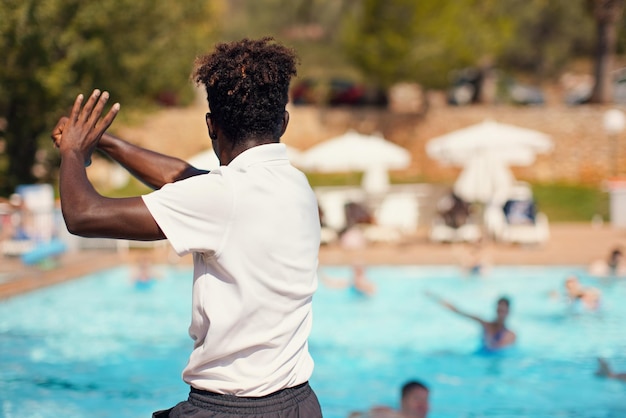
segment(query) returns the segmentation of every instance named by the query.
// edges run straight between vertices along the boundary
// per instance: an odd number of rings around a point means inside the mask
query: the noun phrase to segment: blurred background
[[[351,129],[366,134],[377,134],[411,152],[410,165],[390,172],[390,184],[425,183],[450,187],[462,169],[427,156],[426,145],[432,138],[488,120],[536,130],[548,134],[555,145],[551,152],[538,155],[531,165],[511,166],[515,179],[530,183],[536,201],[551,222],[608,221],[610,194],[607,179],[626,174],[626,151],[621,110],[626,104],[626,39],[623,0],[451,0],[429,1],[395,0],[189,0],[184,2],[141,0],[102,0],[94,3],[74,0],[0,0],[0,144],[0,197],[9,197],[21,184],[56,183],[59,156],[50,144],[49,133],[58,118],[67,112],[76,94],[98,88],[108,90],[123,109],[111,130],[135,143],[187,159],[209,147],[203,120],[206,102],[189,78],[195,56],[208,52],[216,42],[269,35],[297,50],[302,61],[291,91],[291,123],[283,141],[300,152]],[[104,194],[119,196],[143,192],[141,185],[114,170],[106,160],[97,157],[89,175]],[[313,187],[359,184],[363,173],[326,173],[306,170]],[[620,111],[617,116],[607,122],[608,110]]]
[[[41,416],[72,416],[53,409],[53,397],[65,412],[75,399],[92,410],[108,410],[118,395],[125,407],[132,402],[148,412],[177,390],[154,390],[157,377],[172,376],[172,385],[181,385],[174,358],[187,358],[188,336],[172,342],[179,355],[160,350],[170,337],[147,337],[135,350],[136,339],[151,331],[171,332],[170,325],[154,327],[154,316],[179,303],[180,260],[163,242],[149,243],[74,237],[66,231],[57,200],[59,156],[49,138],[58,118],[68,113],[77,94],[105,89],[122,108],[110,131],[128,141],[212,169],[218,165],[207,134],[205,93],[189,79],[195,58],[211,51],[217,42],[270,36],[296,50],[301,61],[290,91],[290,124],[282,139],[293,164],[305,172],[318,197],[321,225],[319,309],[311,345],[316,361],[316,381],[326,415],[336,418],[374,402],[396,405],[398,381],[405,376],[422,376],[434,385],[433,411],[439,417],[480,416],[624,416],[623,386],[599,385],[594,376],[598,355],[625,371],[624,319],[626,220],[626,0],[0,0],[0,299],[91,272],[108,263],[132,262],[135,271],[149,261],[167,268],[155,287],[138,289],[125,270],[112,270],[110,284],[98,275],[77,291],[62,288],[0,305],[6,367],[0,367],[0,381],[9,382],[1,417],[30,406]],[[422,291],[439,291],[481,314],[490,315],[497,296],[506,293],[515,297],[513,327],[526,335],[519,356],[482,358],[467,353],[476,341],[474,323],[460,329]],[[103,155],[95,154],[87,173],[99,192],[112,197],[132,196],[150,191]],[[584,315],[563,291],[563,279],[574,272],[605,295],[599,311]],[[368,276],[379,290],[376,297],[353,292],[366,259]],[[101,354],[124,338],[125,329],[132,348],[120,345],[122,357]],[[81,354],[104,359],[91,374]],[[106,257],[106,253],[73,250],[114,249],[123,257]],[[522,265],[559,265],[561,269],[522,269]],[[161,297],[143,298],[152,292],[177,300],[163,306]],[[382,268],[375,264],[415,264],[404,269]],[[101,303],[102,320],[94,319],[94,303]],[[183,305],[178,321],[185,322],[188,310]],[[126,321],[137,316],[141,320],[135,328]],[[97,376],[97,383],[86,382],[85,375]]]

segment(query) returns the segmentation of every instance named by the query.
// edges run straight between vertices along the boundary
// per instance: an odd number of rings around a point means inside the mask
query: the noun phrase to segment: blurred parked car
[[[290,94],[292,103],[295,105],[319,105],[323,100],[323,92],[321,92],[319,82],[310,78],[306,78],[297,82],[292,86]]]
[[[511,80],[505,84],[503,91],[504,101],[519,105],[543,105],[545,102],[543,91],[539,88],[535,86],[520,83],[514,80]]]
[[[567,73],[562,76],[561,82],[565,91],[564,102],[570,105],[578,105],[590,103],[593,92],[595,81],[591,75],[578,75]],[[626,66],[612,72],[613,84],[613,103],[622,104],[626,104]]]
[[[447,100],[449,104],[461,106],[478,102],[480,97],[483,76],[482,76],[481,71],[475,68],[467,68],[453,71],[450,75],[451,85],[447,93]]]
[[[614,78],[613,101],[620,104],[626,104],[626,68],[622,68],[615,71],[613,76]]]
[[[451,73],[451,86],[448,90],[448,103],[452,105],[465,105],[482,102],[499,102],[510,103],[520,105],[540,105],[545,103],[544,94],[540,88],[520,82],[513,77],[505,75],[501,72],[490,68],[483,69],[475,68],[466,68]],[[487,87],[495,85],[494,91],[490,91],[489,95],[485,94]]]
[[[348,80],[342,79],[332,79],[330,82],[330,87],[328,99],[328,104],[332,106],[343,105],[357,106],[363,104],[365,95],[365,89],[363,85],[360,85]]]
[[[327,80],[304,79],[296,83],[291,90],[291,97],[294,105],[317,105],[340,106],[386,106],[388,101],[386,92],[381,89],[369,86],[346,79],[336,78]]]

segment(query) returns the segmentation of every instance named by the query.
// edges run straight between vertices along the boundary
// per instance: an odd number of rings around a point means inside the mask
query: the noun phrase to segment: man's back
[[[189,331],[195,341],[195,349],[183,374],[185,380],[196,388],[241,396],[261,396],[309,379],[313,365],[305,344],[312,322],[310,301],[317,286],[317,259],[320,235],[317,202],[305,176],[287,161],[284,144],[269,144],[251,148],[237,157],[230,164],[211,173],[189,179],[145,197],[146,203],[179,254],[194,252],[193,318]],[[236,365],[226,370],[219,366],[226,363]]]

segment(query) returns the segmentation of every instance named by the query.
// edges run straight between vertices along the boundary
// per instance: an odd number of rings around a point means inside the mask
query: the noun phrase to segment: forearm
[[[85,158],[78,153],[67,153],[62,156],[59,177],[59,186],[62,214],[69,232],[78,235],[87,235],[86,231],[89,224],[91,216],[95,214],[98,203],[103,198],[93,187],[88,178],[84,167],[85,163]]]
[[[198,169],[190,165],[183,160],[139,147],[105,132],[98,145],[98,148],[120,164],[134,176],[148,186],[154,189],[160,189],[164,184],[170,183],[197,175],[207,173],[207,171]]]
[[[84,166],[85,159],[82,155],[73,153],[65,153],[62,157],[60,172],[60,192],[62,213],[68,230],[71,234],[87,237],[96,237],[141,240],[154,240],[165,239],[164,235],[150,214],[141,197],[124,198],[114,199],[102,196],[94,189],[87,176]]]
[[[104,107],[109,97],[108,93],[95,89],[86,101],[81,93],[77,96],[69,116],[61,118],[53,130],[51,136],[61,155],[59,186],[60,190],[62,212],[69,232],[76,235],[94,237],[151,240],[163,239],[164,235],[141,197],[114,199],[102,196],[94,189],[86,174],[85,164],[105,132],[114,120],[121,106],[117,103],[102,117]]]

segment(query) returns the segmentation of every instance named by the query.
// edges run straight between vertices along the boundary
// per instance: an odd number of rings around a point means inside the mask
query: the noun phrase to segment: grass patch
[[[309,172],[305,173],[309,182],[312,187],[335,186],[360,186],[363,174],[361,172],[341,173],[331,173]]]
[[[335,173],[307,172],[306,175],[312,187],[335,186],[360,186],[363,178],[363,172]],[[423,183],[427,180],[422,176],[409,173],[395,172],[390,172],[389,180],[391,184],[406,184]]]
[[[576,185],[554,183],[556,184],[533,184],[532,189],[539,210],[547,215],[551,222],[589,222],[594,215],[600,215],[604,221],[609,221],[609,194],[601,189],[592,187]]]

